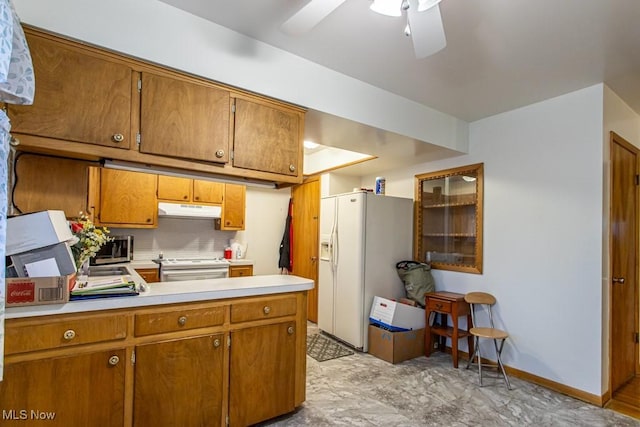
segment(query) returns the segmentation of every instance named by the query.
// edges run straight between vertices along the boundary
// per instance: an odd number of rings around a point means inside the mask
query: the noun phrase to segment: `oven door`
[[[164,282],[176,281],[195,280],[209,279],[228,278],[228,268],[217,268],[215,269],[189,269],[171,270],[161,269],[161,281]]]

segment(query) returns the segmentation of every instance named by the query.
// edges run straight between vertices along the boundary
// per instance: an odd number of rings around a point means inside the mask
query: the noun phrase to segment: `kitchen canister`
[[[376,177],[375,184],[375,194],[382,195],[386,194],[385,193],[385,187],[386,181],[385,177]]]

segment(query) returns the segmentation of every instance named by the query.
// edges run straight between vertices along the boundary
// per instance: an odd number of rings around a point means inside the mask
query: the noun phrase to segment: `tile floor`
[[[352,355],[319,363],[307,355],[307,380],[306,401],[295,413],[261,424],[265,426],[381,426],[408,427],[413,426],[606,426],[640,426],[639,420],[577,400],[525,381],[510,377],[513,390],[507,390],[501,377],[494,370],[487,372],[482,389],[478,385],[477,371],[461,363],[459,369],[453,369],[450,354],[436,353],[429,358],[421,357],[393,365],[364,353]],[[310,325],[309,332],[315,332]]]

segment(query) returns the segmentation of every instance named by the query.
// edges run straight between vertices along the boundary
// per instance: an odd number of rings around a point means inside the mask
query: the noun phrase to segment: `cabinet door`
[[[0,406],[2,410],[2,425],[33,425],[62,426],[122,426],[124,422],[125,368],[125,349],[118,349],[80,355],[29,361],[6,365],[3,380],[0,384]]]
[[[136,347],[134,403],[134,426],[144,427],[149,426],[193,426],[222,425],[224,374],[224,355],[226,346],[221,333],[217,335],[200,337],[143,345]]]
[[[229,277],[243,277],[252,276],[253,274],[253,266],[251,265],[231,265],[229,269]]]
[[[230,94],[225,90],[176,78],[161,76],[143,72],[142,77],[141,104],[141,138],[140,151],[144,153],[220,163],[228,162],[229,152]]]
[[[173,177],[172,176],[158,175],[158,199],[185,202],[189,202],[191,199],[192,180],[187,178]]]
[[[243,185],[229,184],[225,184],[223,209],[220,230],[244,230],[246,187]]]
[[[63,210],[67,218],[74,218],[79,216],[80,211],[87,212],[88,176],[88,168],[92,163],[80,160],[66,159],[27,153],[22,153],[17,158],[15,166],[15,188],[13,194],[13,205],[22,213],[30,213],[45,210]]]
[[[193,202],[221,204],[223,200],[223,196],[225,184],[215,182],[199,180],[193,180]]]
[[[155,226],[157,222],[157,175],[151,174],[101,168],[100,173],[100,203],[99,212],[100,224],[123,227],[132,226]]]
[[[294,112],[268,105],[237,98],[235,104],[234,158],[232,166],[236,167],[293,176],[297,176],[300,172],[301,144],[300,128],[302,125],[300,115]]]
[[[231,333],[229,399],[229,426],[244,426],[256,423],[290,412],[294,410],[295,360],[295,343],[296,337],[295,322],[288,321],[280,323],[238,330]]]
[[[13,132],[85,143],[130,149],[131,136],[132,71],[129,66],[93,54],[70,45],[39,36],[26,33],[35,72],[37,89],[33,106],[19,106],[9,105],[8,110]]]

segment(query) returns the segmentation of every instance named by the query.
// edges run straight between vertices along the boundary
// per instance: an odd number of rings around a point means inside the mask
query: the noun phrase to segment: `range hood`
[[[165,217],[181,218],[192,219],[213,219],[221,217],[221,206],[198,205],[188,204],[158,202],[158,217]]]

